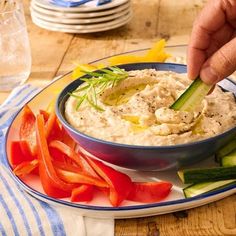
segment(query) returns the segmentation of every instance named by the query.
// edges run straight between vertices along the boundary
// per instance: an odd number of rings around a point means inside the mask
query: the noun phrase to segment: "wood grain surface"
[[[179,1],[169,0],[132,0],[132,6],[134,15],[130,23],[118,29],[105,32],[90,34],[70,34],[48,31],[40,28],[33,24],[30,17],[29,6],[29,0],[24,0],[24,4],[28,30],[29,34],[32,54],[32,72],[28,82],[40,87],[44,86],[56,76],[65,73],[74,68],[74,62],[87,63],[96,59],[131,50],[150,47],[158,39],[165,38],[168,45],[174,45],[187,44],[194,19],[206,2],[202,0],[183,0]],[[136,219],[115,220],[115,235],[120,236],[203,236],[236,235],[236,196],[234,195],[220,201],[190,210],[152,217],[148,217]],[[7,97],[9,93],[0,92],[0,103]]]

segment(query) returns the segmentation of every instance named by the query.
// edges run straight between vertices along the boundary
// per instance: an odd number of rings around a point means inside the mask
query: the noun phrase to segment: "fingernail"
[[[218,75],[217,74],[214,69],[208,66],[208,67],[203,68],[200,73],[200,76],[203,81],[207,84],[213,84],[219,81],[220,79]]]

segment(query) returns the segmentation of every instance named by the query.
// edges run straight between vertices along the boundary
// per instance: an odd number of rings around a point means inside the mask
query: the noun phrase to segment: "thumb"
[[[236,69],[236,37],[229,42],[223,46],[217,51],[209,58],[207,60],[203,65],[200,72],[200,76],[203,81],[208,84],[214,84],[218,82],[224,78],[232,74]]]

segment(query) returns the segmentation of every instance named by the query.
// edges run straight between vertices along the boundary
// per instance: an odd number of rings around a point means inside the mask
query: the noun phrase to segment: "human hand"
[[[214,84],[233,73],[236,69],[236,19],[236,0],[210,0],[204,8],[194,23],[187,54],[188,75],[191,79],[195,79],[199,75],[204,82],[208,84]]]

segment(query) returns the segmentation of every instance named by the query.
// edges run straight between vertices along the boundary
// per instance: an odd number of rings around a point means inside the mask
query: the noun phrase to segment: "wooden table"
[[[87,63],[96,59],[122,52],[149,47],[160,38],[166,38],[168,45],[187,44],[193,21],[199,11],[206,1],[202,0],[183,0],[179,1],[167,0],[133,0],[132,3],[134,12],[134,16],[131,22],[125,26],[118,29],[107,32],[81,35],[60,33],[48,31],[40,28],[34,25],[31,20],[29,10],[29,0],[24,0],[25,10],[33,58],[32,72],[28,81],[37,86],[44,86],[50,82],[54,77],[69,71],[74,68],[73,62]],[[115,231],[116,235],[128,235],[132,236],[139,235],[184,236],[201,236],[236,235],[236,196],[234,195],[217,202],[190,210],[169,214],[159,216],[136,219],[115,220]],[[7,97],[9,93],[0,92],[0,103]]]

